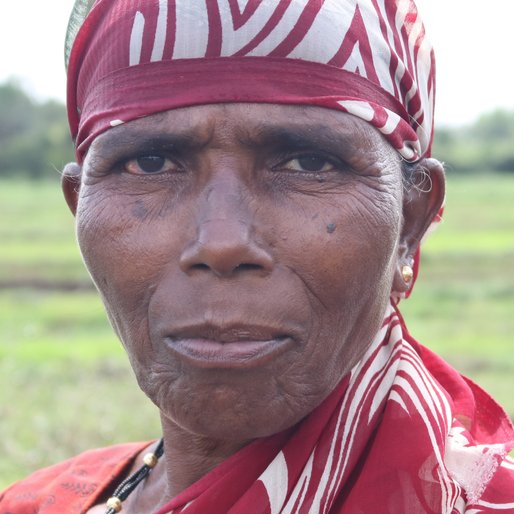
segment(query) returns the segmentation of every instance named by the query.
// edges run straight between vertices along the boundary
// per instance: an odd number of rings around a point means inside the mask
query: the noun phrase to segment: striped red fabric
[[[296,428],[256,442],[242,450],[171,501],[155,514],[251,513],[288,514],[294,513],[329,514],[465,514],[514,513],[514,460],[505,456],[514,445],[514,433],[509,418],[482,390],[462,377],[442,360],[416,343],[407,332],[399,315],[392,305],[386,314],[383,326],[363,359],[320,406]]]
[[[424,28],[412,0],[211,0],[196,2],[185,0],[97,0],[77,36],[72,49],[68,70],[68,104],[70,124],[76,141],[79,160],[83,158],[92,140],[110,127],[144,116],[173,108],[200,104],[237,101],[316,105],[351,113],[373,124],[407,160],[413,161],[429,153],[432,139],[434,92],[434,65],[432,49],[425,36]]]

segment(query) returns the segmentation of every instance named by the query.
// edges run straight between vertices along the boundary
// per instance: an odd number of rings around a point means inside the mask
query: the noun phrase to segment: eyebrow
[[[153,131],[129,128],[123,132],[113,133],[106,132],[104,137],[98,139],[98,145],[96,149],[101,158],[110,159],[125,157],[128,151],[135,154],[142,151],[155,151],[164,150],[182,153],[186,153],[198,151],[208,144],[210,137],[203,137],[199,135],[197,131],[193,130],[176,133],[171,133],[167,131]]]
[[[343,132],[332,129],[323,124],[311,124],[305,125],[296,125],[281,126],[262,124],[256,127],[255,132],[249,132],[240,135],[239,139],[242,144],[251,148],[260,147],[270,147],[280,149],[296,150],[307,149],[321,149],[332,152],[350,151],[355,148],[356,142],[356,136],[355,132]]]

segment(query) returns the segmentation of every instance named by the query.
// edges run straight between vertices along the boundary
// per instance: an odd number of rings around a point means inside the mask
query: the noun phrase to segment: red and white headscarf
[[[97,0],[74,39],[68,66],[68,106],[70,123],[80,162],[94,137],[112,127],[137,118],[175,108],[202,104],[230,102],[256,102],[319,106],[350,113],[369,122],[381,132],[406,160],[414,161],[430,153],[433,128],[434,84],[434,62],[432,48],[425,36],[425,31],[413,0]]]

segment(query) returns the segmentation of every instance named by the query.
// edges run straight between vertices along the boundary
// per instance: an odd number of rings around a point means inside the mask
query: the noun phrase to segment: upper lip
[[[267,341],[286,338],[294,336],[291,331],[269,326],[241,323],[233,323],[220,325],[209,323],[200,323],[175,328],[166,334],[166,338],[171,340],[192,339],[199,339],[210,340],[222,343],[228,343],[250,341]]]

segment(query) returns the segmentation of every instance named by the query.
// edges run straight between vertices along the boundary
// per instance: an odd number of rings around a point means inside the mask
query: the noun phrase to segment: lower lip
[[[275,359],[294,345],[293,339],[288,337],[259,341],[249,341],[221,342],[204,339],[182,339],[166,338],[167,345],[180,359],[200,368],[236,368],[243,369],[265,365]]]

